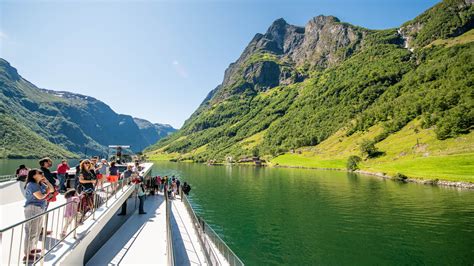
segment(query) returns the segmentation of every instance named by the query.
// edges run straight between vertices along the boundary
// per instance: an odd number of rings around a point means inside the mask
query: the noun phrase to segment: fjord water
[[[415,184],[404,184],[369,176],[350,174],[344,172],[275,168],[259,168],[247,166],[209,166],[187,163],[155,162],[153,175],[178,175],[182,181],[188,181],[192,187],[190,199],[197,213],[203,217],[247,265],[289,264],[294,265],[322,264],[351,265],[397,265],[416,264],[439,265],[472,265],[474,261],[474,191]],[[18,163],[35,164],[37,160],[0,160],[0,174],[8,174],[7,169],[16,169]]]
[[[343,172],[274,168],[261,168],[241,166],[208,166],[197,164],[155,162],[153,175],[176,175],[192,184],[190,198],[195,209],[242,259],[248,265],[288,264],[295,265],[320,264],[352,265],[356,264],[369,265],[379,264],[390,265],[423,264],[434,265],[471,265],[474,261],[474,191],[462,190],[415,184],[404,184],[369,176],[362,176]]]

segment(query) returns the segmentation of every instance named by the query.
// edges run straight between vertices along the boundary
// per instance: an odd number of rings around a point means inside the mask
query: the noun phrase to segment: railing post
[[[76,203],[75,201],[76,206],[76,210],[77,210],[74,217],[75,224],[74,225],[74,233],[73,235],[74,239],[77,239],[77,230],[78,224],[79,208],[79,204],[81,203]]]
[[[92,217],[93,215],[92,219],[95,220],[95,216],[96,204],[97,200],[96,199],[96,195],[97,195],[95,191],[92,194],[93,203],[92,208]],[[87,203],[88,205],[88,202]]]
[[[107,209],[108,207],[108,202],[109,196],[108,198],[109,193],[109,189],[110,185],[106,187],[106,202],[105,203]]]
[[[16,228],[12,228],[12,234],[10,243],[10,247],[8,261],[8,265],[10,265],[11,257],[11,252],[13,243],[14,229]],[[21,249],[21,241],[20,243],[20,251]]]
[[[48,230],[48,223],[49,213],[47,213],[45,219],[43,234],[42,250],[41,253],[41,263],[40,261],[41,266],[43,266],[44,262],[44,257],[46,242],[46,238]],[[28,257],[28,254],[27,255]]]
[[[24,241],[23,240],[23,232],[25,228],[25,224],[23,222],[22,225],[20,235],[20,241]],[[21,253],[23,252],[21,248],[22,245],[21,244],[23,242],[20,242],[19,248],[18,261],[19,263],[20,261]]]

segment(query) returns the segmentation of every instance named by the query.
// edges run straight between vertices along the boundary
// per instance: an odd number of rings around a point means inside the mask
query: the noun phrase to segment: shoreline
[[[415,183],[419,184],[436,186],[445,187],[459,188],[463,189],[474,190],[474,183],[469,182],[457,181],[451,181],[440,179],[424,179],[412,178],[408,177],[406,180],[402,180],[399,182],[411,183]],[[309,167],[299,166],[277,165],[264,165],[268,167],[283,168],[310,169],[317,170],[328,170],[335,171],[352,172],[350,171],[345,169],[333,168],[323,168]],[[389,179],[394,181],[398,181],[394,177],[381,173],[362,170],[357,170],[352,173],[357,173],[367,175],[374,176],[385,179]]]
[[[463,181],[452,181],[440,179],[427,179],[413,178],[409,177],[404,180],[400,180],[399,182],[409,183],[413,183],[443,187],[459,188],[461,189],[474,190],[474,183]],[[263,164],[260,166],[253,164],[243,163],[233,163],[229,164],[221,163],[217,163],[210,166],[236,165],[243,165],[257,167],[262,167],[285,168],[303,169],[316,170],[328,170],[333,171],[352,172],[346,169],[336,168],[323,168],[302,166],[280,165],[279,164],[275,165]],[[357,170],[352,173],[357,173],[367,175],[374,176],[385,179],[389,179],[394,181],[398,181],[392,176],[388,175],[378,172],[373,172],[362,170]],[[165,161],[172,162],[174,161],[166,160]],[[178,160],[173,162],[179,162]]]

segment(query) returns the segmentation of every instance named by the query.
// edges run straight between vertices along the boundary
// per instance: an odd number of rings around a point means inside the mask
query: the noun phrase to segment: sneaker
[[[30,254],[41,253],[42,249],[34,249],[29,252],[32,253]]]
[[[61,233],[60,236],[61,238],[65,238],[67,234],[65,233]]]
[[[139,215],[148,214],[146,212],[142,212],[138,214],[141,214]]]
[[[127,214],[123,213],[120,213],[116,216],[125,216]]]
[[[26,261],[33,263],[37,258],[37,256],[33,254],[29,254],[28,257],[26,256],[23,257],[23,262],[26,263]]]
[[[52,231],[48,230],[47,232],[46,230],[46,234],[47,236],[52,234]],[[42,237],[44,232],[43,229],[40,234],[40,237]]]

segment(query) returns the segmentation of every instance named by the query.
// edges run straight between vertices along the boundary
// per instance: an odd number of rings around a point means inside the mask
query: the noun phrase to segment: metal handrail
[[[106,186],[106,191],[101,193],[95,191],[92,193],[93,201],[93,205],[91,209],[80,218],[83,206],[73,202],[67,202],[51,209],[0,230],[0,234],[4,235],[11,232],[11,238],[9,255],[8,259],[9,265],[12,258],[12,254],[13,241],[16,229],[20,227],[20,240],[18,255],[18,263],[21,263],[20,258],[22,253],[23,229],[35,219],[41,219],[45,222],[41,222],[40,226],[44,228],[42,253],[30,263],[44,263],[44,258],[53,251],[56,246],[63,242],[65,238],[73,233],[76,239],[76,231],[82,221],[87,220],[90,216],[94,220],[96,219],[95,214],[98,208],[104,206],[108,209],[108,202],[113,196],[117,197],[117,192],[121,190],[125,194],[130,190],[134,189],[134,185],[130,185],[124,192],[124,187],[129,184],[130,179],[121,179],[117,184]],[[64,218],[60,218],[62,213],[63,217],[68,204],[77,204],[76,208],[77,212],[72,220],[74,223],[73,228],[64,235],[61,234],[61,237],[55,241],[49,241],[48,247],[45,246],[48,229],[54,229],[56,226],[56,238],[59,231],[58,229],[63,229],[65,223]],[[34,247],[27,246],[26,251]],[[2,246],[6,248],[5,241]],[[51,224],[50,226],[49,219],[51,217]],[[68,227],[70,226],[71,222],[69,222]],[[55,224],[55,218],[57,221]],[[26,262],[28,263],[28,257]]]
[[[212,253],[214,252],[212,248],[207,249],[208,245],[206,246],[208,239],[216,246],[230,265],[245,265],[242,261],[232,250],[206,222],[194,212],[194,210],[187,197],[180,188],[180,194],[181,198],[189,213],[193,221],[200,240],[205,248],[205,252],[209,260],[209,264],[214,265],[218,265],[222,264],[219,260],[217,255]]]
[[[167,249],[168,265],[173,266],[176,264],[175,258],[174,255],[174,245],[172,237],[171,224],[171,203],[168,197],[167,189],[166,185],[164,189],[164,194],[166,206],[166,218],[167,238]]]
[[[16,180],[17,179],[16,175],[0,175],[0,182],[5,182],[13,180]]]
[[[37,218],[48,214],[70,203],[65,203],[55,207],[52,209],[46,211],[37,215],[21,221],[17,223],[2,229],[0,229],[0,233],[2,233],[12,228]]]

